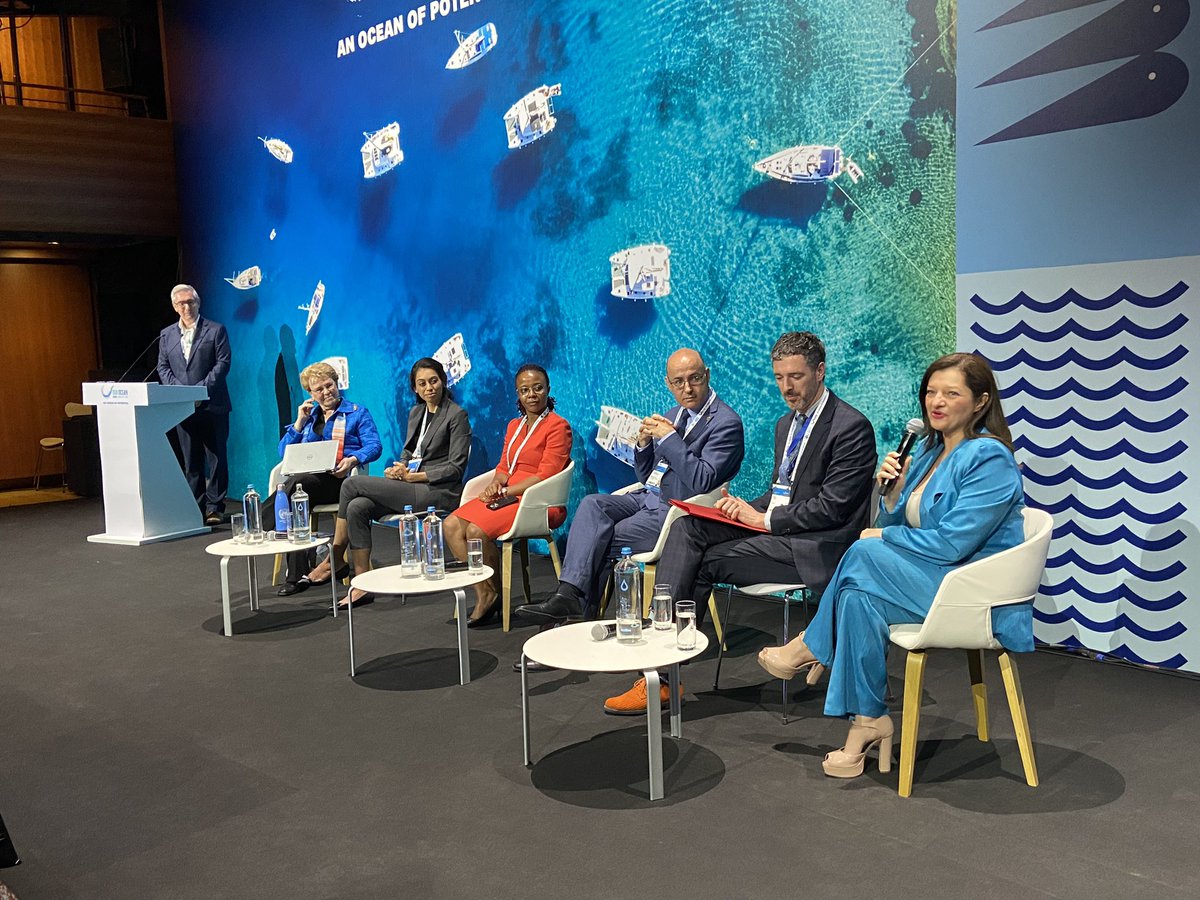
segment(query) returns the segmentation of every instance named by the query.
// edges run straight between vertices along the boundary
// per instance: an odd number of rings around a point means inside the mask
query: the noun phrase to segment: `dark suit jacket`
[[[430,502],[443,509],[453,509],[459,506],[470,449],[472,434],[467,412],[451,399],[445,398],[437,414],[429,424],[422,447],[422,470],[427,474],[430,491]],[[404,465],[411,459],[426,407],[421,401],[410,410],[404,448],[397,460]]]
[[[639,480],[645,483],[661,458],[670,465],[661,482],[661,502],[664,507],[670,499],[684,500],[697,494],[708,492],[735,477],[744,458],[744,434],[742,421],[736,412],[717,397],[685,439],[678,435],[661,440],[656,448],[653,441],[644,448],[635,448],[634,464]],[[681,407],[675,406],[663,415],[672,422],[680,412]],[[654,502],[660,499],[652,495]]]
[[[877,460],[875,437],[872,425],[860,412],[831,393],[821,416],[811,427],[812,431],[793,477],[789,504],[777,508],[771,515],[771,532],[788,537],[798,572],[815,595],[823,592],[843,555],[867,525],[869,503]],[[792,413],[788,412],[776,422],[773,477],[783,458]],[[760,511],[768,509],[771,493],[769,489],[751,504]]]
[[[231,402],[226,383],[231,361],[230,346],[225,326],[202,317],[198,320],[189,359],[185,360],[181,346],[181,337],[178,321],[161,330],[157,370],[161,384],[202,385],[208,388],[209,398],[198,408],[214,414],[228,414],[231,409]]]

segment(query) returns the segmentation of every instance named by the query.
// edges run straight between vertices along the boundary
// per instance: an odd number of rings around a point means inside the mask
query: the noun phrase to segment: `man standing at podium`
[[[172,306],[180,318],[161,332],[157,370],[161,383],[172,385],[200,385],[208,388],[208,400],[199,403],[195,412],[177,427],[185,474],[197,503],[205,513],[205,524],[214,525],[223,523],[228,483],[227,448],[231,402],[226,383],[231,357],[227,332],[223,325],[200,317],[200,298],[195,288],[185,283],[173,287],[170,295]]]

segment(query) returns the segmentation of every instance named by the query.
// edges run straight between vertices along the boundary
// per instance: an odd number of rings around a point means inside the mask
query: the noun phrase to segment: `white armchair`
[[[524,593],[527,601],[531,600],[528,548],[528,539],[546,539],[556,575],[561,574],[561,562],[548,521],[548,508],[567,506],[575,463],[571,461],[564,470],[525,490],[520,497],[513,523],[509,530],[497,538],[501,545],[502,557],[502,619],[504,632],[510,631],[512,584],[512,554],[514,545],[519,549]],[[493,478],[494,469],[470,479],[463,488],[462,503],[476,498]]]
[[[908,651],[902,720],[899,795],[911,796],[926,654],[929,649],[966,649],[979,740],[988,741],[987,693],[983,677],[983,650],[999,651],[999,662],[1027,784],[1036,788],[1038,778],[1026,711],[1015,658],[994,638],[990,616],[994,607],[1031,601],[1038,592],[1048,552],[1053,526],[1053,517],[1043,510],[1024,509],[1024,541],[1016,547],[952,570],[944,578],[923,623],[891,626],[891,642]]]

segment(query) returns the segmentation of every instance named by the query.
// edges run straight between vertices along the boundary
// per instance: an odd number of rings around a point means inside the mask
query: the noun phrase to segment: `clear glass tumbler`
[[[236,513],[230,516],[231,532],[231,538],[233,542],[241,544],[246,542],[245,525],[245,517],[244,513]]]
[[[697,642],[696,608],[694,600],[682,600],[675,603],[677,647],[682,650],[691,650],[695,649]]]
[[[670,584],[654,584],[651,606],[651,615],[653,628],[657,631],[669,631],[673,628],[672,609],[672,602]]]

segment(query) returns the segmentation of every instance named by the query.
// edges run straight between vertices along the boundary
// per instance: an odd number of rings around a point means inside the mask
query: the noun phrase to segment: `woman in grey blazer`
[[[345,577],[349,569],[345,562],[345,553],[348,546],[355,574],[370,570],[371,522],[388,514],[401,513],[407,504],[420,511],[432,505],[444,509],[454,509],[459,505],[471,441],[471,429],[467,413],[449,396],[443,364],[427,356],[416,361],[410,372],[410,385],[418,401],[410,411],[403,451],[381,477],[359,476],[345,479],[342,485],[331,553],[337,577]],[[311,585],[327,583],[331,575],[330,561],[326,560],[297,583],[300,591]],[[370,598],[359,593],[354,605],[370,602]]]

